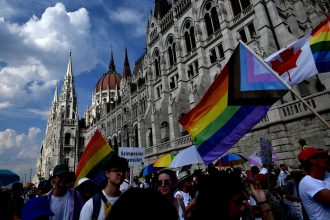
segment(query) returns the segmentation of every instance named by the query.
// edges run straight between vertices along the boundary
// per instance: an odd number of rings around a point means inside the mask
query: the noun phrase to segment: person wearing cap
[[[98,188],[97,184],[93,183],[95,182],[86,177],[84,177],[79,180],[76,188],[74,188],[78,191],[79,191],[83,198],[84,202],[84,203],[89,200],[92,196],[98,192]]]
[[[103,188],[102,192],[96,194],[84,204],[80,214],[80,220],[86,220],[95,219],[102,220],[106,219],[110,212],[112,206],[118,199],[121,194],[120,186],[124,180],[126,171],[128,170],[128,161],[124,158],[114,155],[107,161],[106,161],[103,167],[107,182],[105,188]]]
[[[80,211],[83,205],[83,200],[79,192],[69,187],[70,185],[70,175],[68,166],[64,164],[57,164],[53,170],[53,175],[51,178],[52,183],[54,187],[51,191],[47,193],[47,197],[50,203],[50,207],[54,215],[49,219],[54,220],[75,220],[79,218]]]
[[[191,194],[190,196],[191,184],[191,177],[188,173],[187,171],[183,171],[178,174],[178,184],[177,182],[178,190],[174,195],[178,200],[182,200],[184,204],[185,210],[185,215],[188,216],[189,216],[191,211],[195,204],[195,200],[197,199],[192,199]]]
[[[330,219],[330,176],[327,171],[330,169],[329,162],[328,150],[317,149],[308,147],[304,149],[299,153],[298,158],[300,162],[306,173],[306,176],[300,181],[299,186],[299,194],[303,205],[310,219],[313,220]]]
[[[36,190],[37,197],[42,197],[46,196],[47,193],[51,190],[51,186],[49,181],[47,180],[42,180],[44,181],[40,181]]]
[[[23,208],[22,220],[48,220],[49,218],[49,216],[53,216],[55,214],[51,211],[49,201],[48,202],[47,198],[42,197],[38,197],[36,198],[30,199],[25,205]]]

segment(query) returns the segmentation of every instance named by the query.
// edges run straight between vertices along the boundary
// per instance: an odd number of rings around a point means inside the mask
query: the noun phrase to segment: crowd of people
[[[281,164],[277,170],[274,166],[252,167],[248,170],[244,170],[240,167],[221,169],[210,163],[205,170],[191,170],[182,168],[179,172],[169,169],[163,169],[145,178],[144,183],[139,183],[137,178],[130,182],[128,163],[126,159],[114,156],[104,163],[103,170],[106,178],[103,185],[99,186],[86,177],[79,180],[77,186],[74,187],[75,179],[67,166],[63,164],[59,164],[54,168],[52,177],[47,181],[40,182],[35,192],[29,196],[25,195],[22,183],[14,183],[11,191],[1,191],[1,202],[0,207],[1,219],[21,219],[25,220],[42,219],[63,220],[88,219],[145,219],[177,220],[222,219],[240,219],[244,220],[257,219],[270,220],[274,219],[311,220],[330,219],[330,162],[328,151],[305,146],[297,156],[301,164],[301,169],[292,170],[285,164]]]

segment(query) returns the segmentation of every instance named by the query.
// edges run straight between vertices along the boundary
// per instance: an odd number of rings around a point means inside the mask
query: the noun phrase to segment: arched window
[[[139,142],[138,131],[138,127],[136,124],[134,127],[134,137],[135,145],[132,147],[139,147]]]
[[[243,10],[247,8],[251,5],[250,0],[230,0],[232,8],[234,15],[235,16],[242,12]]]
[[[216,9],[216,7],[211,5],[213,4],[211,2],[207,2],[205,6],[205,11],[204,18],[206,26],[208,36],[212,35],[215,32],[219,29],[220,29],[220,24]]]
[[[153,129],[149,128],[146,133],[146,138],[147,144],[146,142],[147,147],[149,147],[153,146],[152,130]]]
[[[179,125],[179,131],[180,129],[181,136],[185,136],[189,134],[185,128],[180,124]],[[179,117],[179,119],[185,115],[185,113],[181,113]]]
[[[196,47],[196,42],[195,37],[194,28],[190,21],[187,21],[185,25],[184,34],[185,43],[187,52],[188,53],[193,49]]]
[[[66,118],[70,118],[70,105],[68,105],[66,111]]]
[[[176,62],[176,45],[172,36],[170,38],[169,36],[168,43],[168,54],[170,66],[173,66]]]
[[[66,133],[65,135],[65,139],[64,144],[66,145],[70,145],[71,134],[70,133]]]
[[[110,147],[113,147],[114,151],[114,152],[118,152],[118,143],[117,138],[115,135],[113,138],[113,146]]]
[[[155,69],[156,77],[159,77],[161,73],[160,70],[161,72],[160,63],[160,54],[158,49],[156,49],[154,53],[154,67]]]
[[[161,123],[160,131],[161,137],[161,141],[162,143],[168,141],[169,139],[169,123],[166,121],[165,121]]]
[[[64,160],[64,164],[68,166],[69,166],[69,158],[65,158]]]

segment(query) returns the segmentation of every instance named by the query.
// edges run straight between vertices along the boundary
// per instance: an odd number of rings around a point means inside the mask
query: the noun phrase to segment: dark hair
[[[114,168],[117,168],[122,169],[126,171],[128,170],[128,163],[127,159],[120,157],[116,155],[114,155],[108,160],[107,160],[103,166],[103,170],[106,171],[108,171]]]
[[[195,209],[193,209],[191,218],[192,220],[209,219],[228,219],[228,205],[229,201],[234,195],[239,194],[243,194],[244,188],[241,180],[238,176],[231,174],[226,173],[222,173],[218,175],[210,175],[203,178],[201,182],[199,193],[197,197]]]
[[[257,174],[261,171],[260,170],[257,166],[252,166],[251,169],[251,173],[253,174]]]
[[[299,139],[298,143],[303,146],[306,145],[307,145],[307,144],[305,140],[306,139]]]
[[[178,220],[178,214],[176,208],[168,201],[158,192],[154,190],[150,189],[135,188],[131,188],[122,194],[116,202],[111,208],[111,211],[107,219],[112,220],[134,219],[155,220],[153,219],[162,220]]]
[[[173,183],[177,183],[178,181],[176,174],[174,171],[168,169],[164,169],[160,171],[159,172],[158,176],[160,176],[162,174],[167,174],[169,175],[171,180]]]

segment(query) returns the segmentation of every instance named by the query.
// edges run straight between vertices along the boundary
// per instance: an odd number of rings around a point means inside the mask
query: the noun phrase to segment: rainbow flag
[[[229,97],[229,81],[230,75],[238,74],[234,72],[240,68],[232,68],[239,66],[241,61],[236,59],[238,58],[243,59],[239,56],[232,56],[224,68],[206,92],[198,104],[191,110],[182,117],[181,117],[179,121],[186,129],[190,134],[193,141],[196,146],[198,151],[206,164],[210,163],[217,159],[227,151],[242,137],[261,120],[265,117],[270,106],[266,105],[261,106],[255,105],[246,105],[242,106],[236,105],[229,105],[228,101]],[[234,53],[241,49],[238,45]]]
[[[264,60],[290,85],[293,86],[314,75],[321,73],[330,72],[330,17],[327,17],[327,19],[319,25],[312,30],[312,32],[297,40],[291,44],[268,57]]]
[[[100,132],[97,129],[94,134],[83,153],[78,165],[76,172],[76,181],[75,186],[82,177],[87,177],[97,183],[101,183],[105,177],[103,171],[103,163],[109,159],[113,153],[113,149],[109,145]]]

